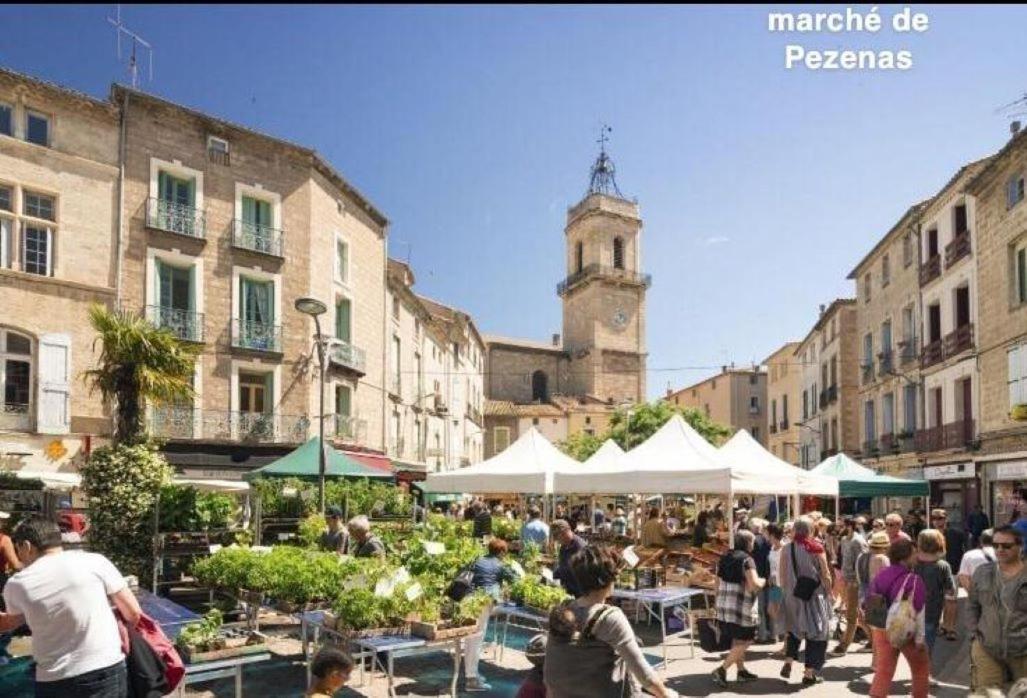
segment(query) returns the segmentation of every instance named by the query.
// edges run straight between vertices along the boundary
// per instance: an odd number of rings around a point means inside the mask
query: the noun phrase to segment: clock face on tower
[[[621,329],[627,325],[628,318],[626,312],[622,309],[617,309],[613,315],[611,320],[614,327]]]

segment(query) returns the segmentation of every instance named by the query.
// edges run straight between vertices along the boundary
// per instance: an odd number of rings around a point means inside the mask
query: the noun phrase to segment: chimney
[[[555,348],[560,346],[560,341],[561,335],[558,333],[553,333],[552,336],[552,344]]]
[[[1010,123],[1009,128],[1011,137],[1015,137],[1021,129],[1021,123],[1019,120],[1015,120]]]
[[[819,307],[819,312],[821,316],[825,313],[826,309],[826,305],[824,304],[820,304]]]
[[[728,368],[727,365],[722,365],[722,373],[727,373]]]

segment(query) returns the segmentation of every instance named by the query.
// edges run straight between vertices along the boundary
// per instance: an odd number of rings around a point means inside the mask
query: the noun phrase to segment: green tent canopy
[[[878,474],[842,453],[830,457],[811,470],[812,474],[832,477],[839,481],[839,497],[914,496],[929,497],[929,483],[924,480],[911,480]]]
[[[250,480],[262,477],[288,477],[317,478],[319,473],[318,438],[314,437],[290,453],[267,465],[243,475],[244,480]],[[393,480],[395,476],[382,470],[362,464],[338,451],[326,442],[325,446],[326,460],[326,477],[366,478]]]

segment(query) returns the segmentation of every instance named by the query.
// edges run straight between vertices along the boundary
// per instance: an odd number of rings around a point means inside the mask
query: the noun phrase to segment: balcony
[[[365,444],[367,436],[367,420],[354,416],[339,414],[326,415],[325,432],[332,438],[355,444]]]
[[[283,258],[283,231],[266,226],[235,219],[233,223],[233,234],[232,243],[234,247],[280,258]]]
[[[925,345],[920,357],[920,365],[922,369],[933,365],[940,362],[944,359],[944,345],[943,340],[939,339]]]
[[[865,385],[871,383],[874,377],[874,366],[871,359],[867,359],[866,362],[860,365],[862,378],[862,384]]]
[[[883,351],[878,354],[878,377],[883,378],[889,375],[892,375],[894,371],[892,351],[888,350],[887,351]]]
[[[899,350],[899,360],[901,365],[905,366],[917,359],[916,338],[913,337],[909,339],[900,341],[898,344]]]
[[[480,427],[482,424],[482,413],[472,405],[468,404],[465,411],[465,417]]]
[[[260,322],[247,321],[236,318],[232,320],[232,346],[236,348],[266,352],[281,353],[281,326]]]
[[[958,327],[952,332],[945,336],[944,341],[944,353],[946,359],[957,355],[965,351],[973,348],[974,341],[973,334],[973,323],[968,323]]]
[[[341,340],[331,340],[328,350],[328,357],[330,364],[363,376],[366,372],[366,355],[363,349],[361,349]]]
[[[971,251],[970,244],[970,235],[969,231],[963,231],[956,234],[953,239],[945,248],[945,266],[947,270],[954,264],[961,259],[970,255]]]
[[[864,441],[862,447],[862,453],[863,457],[877,457],[880,453],[880,449],[877,440],[873,438]]]
[[[921,286],[926,285],[941,275],[941,255],[936,254],[921,265],[919,272],[919,281]]]
[[[648,288],[651,284],[651,275],[638,273],[618,268],[593,263],[585,266],[581,270],[570,275],[557,285],[557,292],[561,297],[578,285],[593,278],[612,279],[626,284],[642,286]]]
[[[830,385],[827,390],[828,403],[832,404],[837,401],[838,397],[838,389],[837,385]]]
[[[208,147],[207,151],[209,160],[216,164],[224,166],[231,166],[230,151],[214,147]]]
[[[971,446],[974,440],[975,422],[972,418],[929,428],[918,431],[915,436],[915,447],[918,452],[928,452],[949,449],[963,449]]]
[[[286,415],[233,411],[201,410],[185,407],[158,407],[153,409],[150,421],[150,433],[159,438],[174,440],[190,440],[199,439],[215,441],[232,441],[266,443],[301,443],[306,440],[311,422],[307,415]]]
[[[156,327],[169,329],[178,339],[191,342],[203,342],[204,330],[204,314],[163,306],[151,305],[146,307],[146,319]]]
[[[879,451],[883,453],[892,453],[898,451],[898,441],[893,433],[887,433],[881,435],[879,441]]]
[[[147,200],[146,223],[147,227],[202,240],[205,236],[205,212],[190,206],[152,197]]]
[[[749,414],[752,415],[756,415],[760,414],[760,407],[757,405],[751,405],[750,403],[749,410]]]
[[[6,403],[0,406],[0,432],[4,431],[17,432],[26,432],[30,430],[31,424],[29,405],[24,403]]]

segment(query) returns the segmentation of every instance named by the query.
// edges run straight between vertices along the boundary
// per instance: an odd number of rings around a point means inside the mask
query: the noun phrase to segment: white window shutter
[[[1019,404],[1027,404],[1027,344],[1021,344],[1016,352],[1019,356],[1019,369],[1018,373],[1019,381]]]
[[[54,333],[41,336],[39,343],[38,399],[37,408],[37,429],[39,433],[54,434],[67,434],[70,430],[71,337],[67,334]]]

